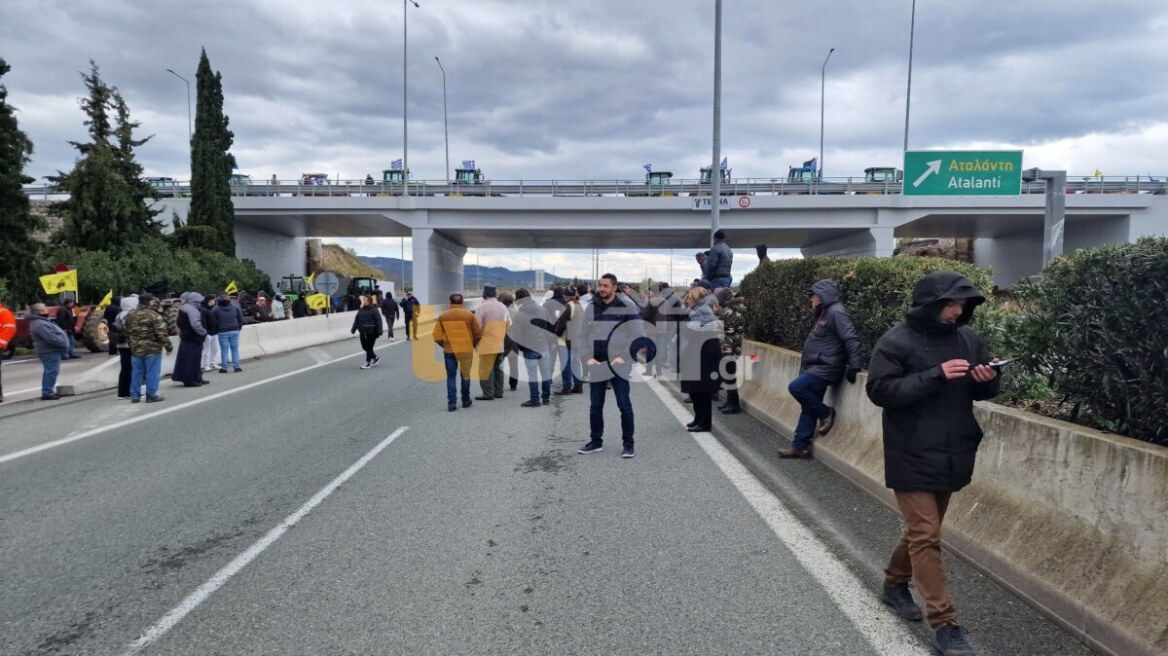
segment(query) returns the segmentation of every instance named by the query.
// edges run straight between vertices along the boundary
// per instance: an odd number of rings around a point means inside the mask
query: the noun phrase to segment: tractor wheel
[[[82,341],[91,352],[102,352],[108,350],[109,340],[109,327],[102,314],[91,308],[86,316],[81,333]]]

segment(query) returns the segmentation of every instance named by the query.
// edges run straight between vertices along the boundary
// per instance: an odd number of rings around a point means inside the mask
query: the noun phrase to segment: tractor
[[[291,302],[314,293],[312,289],[303,276],[291,274],[282,278],[277,285],[277,291]]]
[[[810,160],[804,161],[802,166],[796,167],[795,166],[789,167],[789,172],[787,181],[790,183],[813,183],[819,180],[818,174],[817,157]]]
[[[902,180],[904,172],[894,167],[869,167],[864,170],[865,174],[865,182],[871,183],[898,182]]]

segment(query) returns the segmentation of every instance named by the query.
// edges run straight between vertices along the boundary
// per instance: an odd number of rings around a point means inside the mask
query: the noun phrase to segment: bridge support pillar
[[[801,252],[806,257],[813,256],[872,257],[891,257],[896,245],[893,227],[886,228],[882,227],[856,231],[801,247]]]
[[[464,291],[463,258],[468,248],[436,230],[426,228],[412,230],[413,278],[410,285],[416,298],[423,304],[431,304],[444,305],[451,293]]]

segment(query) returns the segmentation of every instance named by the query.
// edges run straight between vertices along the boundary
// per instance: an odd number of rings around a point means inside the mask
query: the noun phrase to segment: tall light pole
[[[906,97],[906,112],[904,134],[904,141],[903,150],[907,153],[909,134],[909,123],[911,96],[911,88],[913,51],[915,31],[915,8],[916,0],[912,0],[912,6],[910,22],[910,45],[908,65],[908,71]]]
[[[193,135],[191,115],[190,85],[188,80],[171,69],[165,69],[170,73],[182,81],[186,84],[188,117],[188,144],[193,140]]]
[[[721,28],[722,0],[716,0],[715,7],[715,39],[714,62],[714,93],[713,116],[713,150],[712,169],[711,228],[709,242],[712,246],[714,241],[713,234],[720,228],[720,184],[721,180],[720,155],[721,138],[720,131],[721,95]]]
[[[448,133],[447,108],[446,75],[439,58],[435,55],[435,59],[439,66],[442,73],[443,84],[444,116],[445,154],[446,152],[446,178],[449,186],[450,180],[449,155],[449,140]]]
[[[402,97],[403,111],[403,186],[408,180],[409,175],[408,158],[408,115],[407,102],[408,80],[407,58],[408,54],[407,46],[408,38],[408,19],[407,2],[412,3],[417,9],[421,6],[414,0],[403,0],[403,93]]]
[[[824,121],[825,99],[825,74],[826,66],[835,48],[831,48],[826,57],[821,68],[821,118],[820,141],[819,158],[817,170],[818,180],[822,182],[822,176],[824,156]]]

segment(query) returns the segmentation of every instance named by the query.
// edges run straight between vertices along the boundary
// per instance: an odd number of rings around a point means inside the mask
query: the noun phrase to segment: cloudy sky
[[[184,0],[1,0],[0,54],[14,69],[2,80],[36,149],[28,174],[40,177],[71,166],[75,155],[66,142],[83,139],[80,74],[94,58],[107,82],[121,89],[144,133],[156,135],[138,154],[149,175],[188,177],[186,87],[168,68],[193,81],[201,47],[221,74],[240,170],[260,180],[318,170],[350,179],[375,174],[402,155],[402,1],[398,0],[328,0],[319,2]],[[714,0],[418,0],[420,7],[408,6],[409,160],[415,179],[444,180],[443,88],[436,55],[446,70],[451,164],[473,158],[489,179],[639,180],[645,163],[690,179],[711,156]],[[1025,167],[1066,168],[1072,175],[1168,174],[1168,4],[1141,0],[1032,0],[1028,2],[917,0],[909,148],[1021,148]],[[868,165],[899,165],[903,143],[911,0],[724,0],[722,145],[736,178],[775,178],[819,151],[821,65],[830,48],[836,48],[826,68],[824,176],[861,176]],[[665,270],[669,258],[661,253],[604,253],[622,277],[639,277],[645,265]],[[588,253],[536,252],[535,264],[566,275],[591,271]],[[528,252],[471,251],[466,261],[526,269]],[[347,243],[366,254],[397,256],[399,241]],[[755,263],[752,250],[740,252],[737,279]],[[674,264],[677,275],[692,261],[679,255]]]

